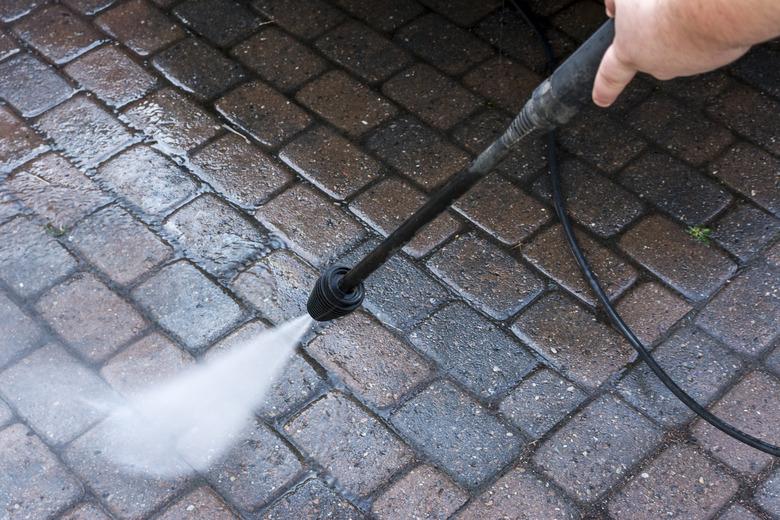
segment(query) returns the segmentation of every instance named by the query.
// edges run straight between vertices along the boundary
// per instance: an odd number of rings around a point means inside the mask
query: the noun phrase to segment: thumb
[[[608,49],[602,59],[595,79],[592,93],[592,97],[595,104],[601,107],[607,107],[611,105],[634,77],[637,71],[634,67],[624,62],[617,57],[614,42]]]

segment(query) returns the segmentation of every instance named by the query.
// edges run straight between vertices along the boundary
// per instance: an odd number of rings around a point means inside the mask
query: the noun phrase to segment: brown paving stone
[[[92,15],[103,10],[115,2],[117,0],[64,0],[64,3],[74,10],[86,15]]]
[[[24,298],[28,298],[69,275],[77,267],[77,262],[56,240],[46,233],[44,229],[25,218],[19,217],[0,227],[0,279],[14,292]]]
[[[745,56],[733,64],[730,69],[737,77],[741,78],[757,88],[776,97],[780,97],[780,77],[777,72],[773,67],[765,67],[764,63],[775,63],[780,56],[780,49],[777,45],[770,42],[768,44],[756,46],[749,51]]]
[[[432,519],[447,518],[466,502],[468,494],[443,474],[431,466],[426,465],[415,468],[402,478],[387,489],[372,505],[372,512],[379,520],[387,520],[399,518]]]
[[[459,238],[438,251],[427,263],[432,272],[458,292],[473,305],[494,318],[503,320],[515,314],[537,296],[544,288],[543,282],[531,271],[505,252],[470,233]]]
[[[563,162],[561,166],[561,178],[562,190],[567,206],[567,211],[573,219],[594,233],[602,237],[608,237],[620,232],[635,220],[642,212],[641,202],[632,194],[609,179],[601,175],[581,161],[573,160]],[[543,197],[551,201],[552,193],[551,182],[549,176],[545,175],[540,177],[534,185],[534,190]]]
[[[366,233],[363,227],[334,204],[317,193],[312,188],[299,184],[287,190],[270,202],[259,208],[255,216],[262,224],[281,237],[299,255],[317,267],[324,266],[364,238]]]
[[[617,311],[644,345],[648,346],[656,342],[671,327],[692,309],[691,305],[661,285],[655,282],[648,282],[637,286],[621,299],[617,306]]]
[[[64,68],[65,72],[85,88],[91,91],[112,107],[121,107],[140,98],[154,86],[157,80],[132,60],[116,46],[103,46],[71,63]]]
[[[5,22],[9,22],[17,19],[29,13],[42,3],[42,0],[5,0],[0,8],[0,18]]]
[[[73,59],[101,43],[101,35],[72,12],[63,6],[55,5],[45,8],[26,18],[14,26],[14,31],[18,37],[56,64],[63,64]]]
[[[698,315],[696,323],[736,351],[751,355],[757,355],[766,350],[780,335],[780,269],[768,267],[757,266],[742,273],[731,281]]]
[[[566,380],[562,378],[554,371],[544,368],[526,379],[503,400],[500,406],[501,412],[516,426],[533,438],[539,438],[570,413],[585,397],[585,393]]]
[[[543,80],[530,70],[503,57],[499,57],[491,60],[469,72],[463,79],[464,84],[481,94],[495,104],[513,113],[518,113],[536,86]]]
[[[122,3],[97,17],[96,22],[102,29],[141,56],[146,56],[185,36],[185,32],[158,9],[144,0],[132,0]]]
[[[182,90],[193,94],[200,99],[212,98],[244,79],[245,75],[239,64],[225,57],[218,51],[202,40],[190,37],[175,44],[155,56],[152,61],[155,67],[159,71],[172,83]]]
[[[0,31],[0,60],[7,58],[19,52],[19,47],[13,39],[4,31]]]
[[[80,483],[44,444],[22,424],[16,424],[0,431],[0,492],[2,509],[9,519],[24,518],[47,518],[68,507],[80,498],[82,491]]]
[[[422,6],[414,0],[398,0],[390,2],[383,0],[335,0],[335,3],[345,10],[379,30],[386,32],[392,31],[417,16],[424,10]]]
[[[776,445],[780,442],[780,416],[776,401],[776,397],[780,391],[780,380],[763,372],[754,371],[746,376],[710,409],[714,414],[737,428],[763,440]],[[765,469],[772,460],[771,456],[739,442],[699,420],[693,429],[693,434],[700,444],[717,458],[739,471],[754,475]]]
[[[296,94],[296,99],[303,104],[352,136],[359,136],[393,116],[397,110],[390,102],[364,85],[354,80],[342,71],[331,71],[305,86]]]
[[[240,86],[219,99],[216,104],[217,110],[226,118],[244,130],[261,143],[267,146],[277,146],[309,125],[311,119],[302,109],[280,94],[262,82],[257,81]]]
[[[675,445],[668,448],[627,485],[609,504],[609,513],[615,518],[650,519],[676,517],[694,520],[711,518],[734,495],[738,488],[738,482],[726,474],[704,455],[690,446]]]
[[[482,104],[480,99],[453,81],[426,64],[419,63],[400,73],[385,83],[382,88],[383,92],[395,101],[404,106],[427,123],[441,129],[448,129],[478,108]]]
[[[55,146],[60,148],[80,166],[87,168],[92,168],[131,143],[133,138],[129,131],[115,118],[86,96],[78,96],[49,111],[38,119],[35,127],[54,141]]]
[[[74,91],[72,87],[50,67],[27,53],[21,53],[0,64],[0,96],[18,110],[26,117],[35,116],[69,98]]]
[[[633,358],[633,350],[614,330],[603,323],[596,321],[595,317],[577,305],[569,298],[559,293],[550,293],[529,307],[512,325],[512,331],[525,343],[536,351],[566,376],[589,388],[596,388],[623,368]]]
[[[369,415],[344,395],[339,393],[330,393],[312,404],[285,425],[284,430],[299,446],[319,463],[349,491],[357,495],[365,496],[386,480],[394,473],[412,460],[412,451],[376,419]]]
[[[779,159],[748,143],[739,143],[726,152],[723,156],[709,166],[710,173],[758,204],[776,216],[780,216],[780,192],[777,188],[777,173],[780,169],[780,159]]]
[[[290,32],[305,39],[310,39],[315,37],[338,24],[343,18],[343,14],[322,0],[291,0],[281,3],[271,0],[254,0],[251,5],[276,24]]]
[[[0,105],[0,174],[6,173],[46,151],[48,147],[44,142],[32,129],[27,126],[6,107]]]
[[[438,15],[432,13],[420,17],[397,32],[394,39],[445,72],[452,75],[457,75],[464,72],[472,66],[484,60],[492,55],[492,51],[485,43]]]
[[[761,508],[771,514],[780,515],[780,472],[777,471],[757,490],[755,499]]]
[[[97,505],[87,502],[83,502],[59,518],[61,520],[110,520],[110,517],[105,514]]]
[[[198,520],[202,519],[219,520],[232,520],[240,518],[232,513],[229,507],[212,489],[207,486],[201,486],[178,500],[166,509],[163,512],[158,518],[160,520]]]
[[[585,1],[579,1],[562,10],[553,17],[552,22],[555,26],[573,37],[579,41],[583,41],[596,31],[607,18],[604,6],[598,2],[587,0]]]
[[[470,26],[502,4],[501,0],[490,0],[476,3],[468,0],[420,0],[426,5],[433,10],[445,16],[461,26]]]
[[[348,197],[369,182],[381,175],[382,169],[380,164],[347,140],[325,127],[316,127],[299,136],[279,152],[279,157],[293,169],[335,199],[342,200]]]
[[[367,147],[405,176],[416,182],[429,191],[441,184],[448,178],[468,165],[469,157],[429,128],[411,117],[401,117],[371,135],[367,142]]]
[[[490,399],[514,387],[536,364],[535,358],[524,348],[490,322],[465,305],[457,303],[440,310],[412,331],[409,335],[410,341],[422,352],[431,358],[458,382],[482,398]]]
[[[619,481],[622,475],[652,450],[660,440],[661,432],[649,421],[612,396],[606,395],[591,403],[541,445],[533,457],[534,462],[543,468],[544,472],[566,491],[581,501],[590,502]]]
[[[727,90],[706,109],[709,114],[733,130],[749,138],[773,153],[780,154],[780,141],[777,137],[779,131],[778,120],[775,116],[780,110],[780,102],[747,86],[738,85]]]
[[[153,233],[118,206],[110,206],[92,215],[82,222],[67,236],[67,241],[75,247],[81,255],[119,284],[127,285],[168,258],[172,252],[171,247],[164,243]]]
[[[41,328],[12,301],[0,292],[0,368],[23,353],[39,345],[45,337]]]
[[[196,31],[220,47],[228,46],[250,35],[259,26],[260,20],[248,9],[241,4],[232,0],[189,0],[178,5],[173,9],[174,14]]]
[[[622,249],[663,281],[692,300],[702,300],[716,291],[736,270],[736,265],[721,252],[713,247],[697,241],[676,224],[665,218],[657,215],[653,215],[646,218],[623,235],[619,243]]]
[[[410,56],[404,51],[389,40],[360,23],[353,21],[348,21],[328,33],[316,41],[316,47],[332,60],[368,82],[376,82],[384,80],[404,66],[410,61]]]
[[[742,365],[738,358],[719,345],[700,330],[690,327],[674,334],[655,349],[654,356],[663,369],[688,393],[698,402],[706,405],[733,380]],[[658,422],[667,427],[680,427],[695,415],[666,388],[643,362],[636,366],[618,383],[617,388],[625,400]]]
[[[422,453],[457,482],[470,488],[478,486],[497,473],[519,453],[521,439],[467,395],[444,381],[438,381],[400,407],[391,417],[391,422],[400,434],[411,442]]]
[[[575,261],[569,251],[561,226],[556,224],[538,235],[521,249],[523,257],[573,295],[590,306],[596,306],[596,298],[586,280],[584,280]],[[629,288],[637,278],[636,270],[610,250],[601,245],[584,233],[576,233],[580,245],[609,298],[614,300]]]
[[[0,374],[0,392],[3,396],[31,426],[39,435],[52,444],[62,444],[70,441],[103,417],[104,412],[99,409],[99,405],[110,405],[115,397],[109,386],[94,373],[70,355],[61,347],[51,344],[35,351]]]
[[[145,133],[166,149],[175,154],[181,154],[203,143],[216,134],[220,126],[215,118],[195,105],[180,93],[172,88],[166,88],[153,93],[125,110],[124,114],[129,123]]]
[[[282,90],[288,90],[299,86],[311,78],[323,71],[326,67],[325,61],[291,36],[276,27],[269,27],[245,40],[230,51],[232,55],[248,68],[254,71],[267,81]]]
[[[753,512],[738,504],[735,504],[730,507],[726,509],[724,513],[717,517],[720,520],[761,520],[760,517],[756,516]]]
[[[262,520],[287,520],[293,518],[331,518],[343,520],[359,520],[365,518],[363,514],[346,500],[330,489],[322,481],[315,479],[309,479],[302,484],[294,487],[263,513]]]
[[[364,192],[350,204],[350,209],[365,222],[385,237],[393,231],[418,208],[423,205],[427,198],[424,194],[403,180],[393,177],[389,177]],[[418,258],[427,254],[434,248],[446,240],[459,229],[459,223],[448,213],[444,213],[422,228],[414,238],[404,247],[404,251],[414,257]]]
[[[698,107],[702,107],[709,104],[726,88],[731,84],[729,78],[722,69],[706,73],[693,76],[679,77],[671,80],[661,81],[657,83],[658,87],[662,90],[682,100],[686,103]]]
[[[761,210],[749,204],[739,204],[718,220],[713,227],[712,238],[722,247],[737,257],[740,261],[745,262],[749,260],[768,243],[780,234],[780,221],[770,216]]]
[[[539,519],[558,520],[573,520],[580,517],[579,513],[567,498],[550,486],[548,482],[533,474],[524,467],[519,467],[510,471],[474,500],[455,517],[461,520],[479,520],[487,518]]]
[[[311,342],[306,348],[307,352],[330,372],[340,378],[356,394],[373,405],[382,408],[387,408],[397,403],[399,399],[428,377],[430,370],[423,358],[407,348],[404,343],[382,326],[378,321],[361,312],[347,317],[340,321],[338,327],[330,327]]]

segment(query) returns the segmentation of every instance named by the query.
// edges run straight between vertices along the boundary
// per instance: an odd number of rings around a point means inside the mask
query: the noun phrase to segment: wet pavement
[[[542,143],[527,143],[371,278],[363,311],[310,333],[243,439],[218,466],[187,478],[146,479],[124,474],[101,459],[101,414],[77,395],[96,400],[134,392],[248,336],[301,314],[316,272],[335,261],[353,263],[496,135],[544,74],[544,57],[532,33],[505,2],[460,0],[128,0],[0,0],[0,519],[353,518],[681,518],[780,519],[780,466],[768,456],[739,444],[697,420],[664,389],[597,310],[567,251],[551,208]],[[610,111],[588,110],[558,135],[565,189],[581,241],[616,306],[683,388],[732,423],[775,444],[780,443],[780,83],[780,45],[761,45],[731,67],[699,77],[662,83],[641,76]],[[530,1],[557,53],[567,54],[603,20],[603,7],[594,1]]]

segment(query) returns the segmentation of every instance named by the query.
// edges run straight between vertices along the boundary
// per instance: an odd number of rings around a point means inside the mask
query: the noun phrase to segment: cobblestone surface
[[[544,74],[545,53],[511,2],[455,0],[0,0],[0,517],[85,519],[498,518],[772,518],[778,515],[778,472],[769,457],[731,440],[698,420],[664,388],[606,321],[568,252],[551,207],[545,140],[523,142],[500,166],[368,279],[364,310],[308,334],[227,459],[191,479],[141,477],[105,461],[117,447],[101,441],[103,412],[93,404],[127,397],[301,314],[319,270],[336,262],[353,265],[501,133]],[[706,75],[664,82],[639,77],[611,110],[589,107],[558,133],[565,198],[588,258],[620,312],[679,384],[709,408],[752,434],[778,444],[780,223],[778,42],[755,47],[737,63]],[[605,20],[602,2],[591,0],[527,0],[560,58]]]

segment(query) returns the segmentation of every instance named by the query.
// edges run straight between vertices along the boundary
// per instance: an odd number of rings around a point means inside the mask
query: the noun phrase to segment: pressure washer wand
[[[333,266],[326,270],[317,281],[307,303],[307,309],[312,318],[318,321],[328,321],[349,314],[361,305],[365,293],[363,281],[415,236],[418,231],[433,220],[493,169],[505,158],[513,146],[524,139],[553,129],[565,124],[584,106],[590,102],[592,87],[601,59],[614,38],[614,22],[610,20],[605,23],[545,80],[534,91],[531,97],[503,134],[485,149],[467,168],[454,176],[430,197],[428,201],[351,269],[343,266]]]

